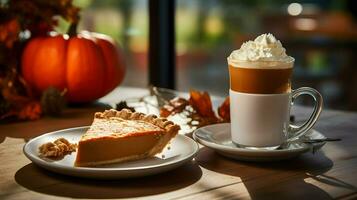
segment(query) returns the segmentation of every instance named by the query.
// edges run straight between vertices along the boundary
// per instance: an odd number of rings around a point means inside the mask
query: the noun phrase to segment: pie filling
[[[158,132],[159,133],[145,135],[138,137],[115,138],[105,137],[95,140],[89,142],[87,141],[81,141],[79,144],[79,150],[78,148],[76,163],[86,163],[108,161],[113,160],[119,158],[123,158],[128,157],[134,155],[148,154],[152,149],[159,141],[162,133]]]

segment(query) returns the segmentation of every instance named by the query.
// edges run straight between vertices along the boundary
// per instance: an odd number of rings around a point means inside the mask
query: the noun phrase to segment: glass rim
[[[292,57],[290,57],[291,59],[287,61],[247,61],[233,60],[229,57],[227,57],[228,66],[229,65],[233,66],[231,67],[245,68],[264,69],[271,69],[275,68],[278,69],[282,69],[293,68],[294,62],[295,64],[295,59]]]
[[[287,61],[279,60],[272,61],[266,60],[259,60],[255,61],[247,60],[234,60],[229,56],[228,58],[227,56],[227,61],[229,62],[246,63],[284,63],[289,64],[295,62],[295,58],[290,56],[288,57],[291,58]]]

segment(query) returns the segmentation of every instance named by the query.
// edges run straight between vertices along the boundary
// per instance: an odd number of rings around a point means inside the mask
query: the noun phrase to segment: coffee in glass
[[[305,134],[310,130],[317,120],[322,108],[322,97],[315,89],[305,87],[294,90],[291,89],[291,78],[295,59],[287,55],[279,40],[270,34],[263,34],[253,41],[249,41],[243,44],[240,49],[233,51],[231,55],[227,58],[230,76],[230,103],[231,125],[231,133],[232,141],[239,146],[247,148],[264,148],[273,149],[278,147],[285,142],[294,140]],[[295,98],[302,94],[311,95],[315,101],[314,111],[308,120],[301,126],[291,125],[289,119],[292,102]]]

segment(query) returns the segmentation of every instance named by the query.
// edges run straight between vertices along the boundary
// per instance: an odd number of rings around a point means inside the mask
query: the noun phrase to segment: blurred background
[[[229,87],[226,58],[232,50],[239,48],[244,41],[252,39],[263,33],[272,33],[279,39],[287,50],[288,55],[293,56],[296,60],[293,77],[293,87],[309,86],[318,89],[325,98],[325,107],[334,109],[357,110],[357,67],[353,60],[357,55],[357,10],[356,0],[304,0],[300,1],[266,0],[176,0],[176,90],[187,91],[191,89],[205,90],[215,95],[227,95]],[[107,34],[116,39],[122,46],[127,57],[127,74],[123,85],[128,86],[146,87],[148,83],[148,0],[75,0],[74,4],[82,8],[80,28]],[[59,31],[65,32],[69,26],[65,21],[60,21]],[[309,100],[302,99],[301,103],[309,104]]]

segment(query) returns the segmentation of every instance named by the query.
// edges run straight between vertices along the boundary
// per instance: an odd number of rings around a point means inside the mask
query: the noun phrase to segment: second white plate
[[[201,144],[214,150],[220,154],[234,159],[249,161],[266,161],[281,160],[291,158],[307,152],[321,148],[326,142],[321,142],[313,144],[310,144],[299,141],[292,142],[279,149],[273,150],[256,150],[243,148],[239,147],[232,143],[231,138],[230,123],[224,123],[222,124],[216,124],[203,127],[198,129],[194,131],[193,136],[194,139]],[[312,128],[306,136],[307,138],[312,139],[324,139],[325,137],[320,133]]]
[[[199,149],[198,144],[191,139],[183,135],[178,135],[170,142],[170,149],[165,148],[163,152],[155,157],[142,160],[106,165],[95,167],[75,167],[74,162],[76,155],[76,151],[60,160],[52,160],[40,158],[38,155],[38,150],[39,146],[47,142],[53,141],[62,137],[73,143],[77,143],[82,135],[86,132],[89,127],[78,127],[74,128],[66,129],[48,133],[35,138],[26,143],[23,149],[26,156],[34,163],[39,166],[51,171],[67,175],[90,178],[105,179],[112,179],[133,177],[137,177],[155,174],[167,171],[176,168],[189,161],[196,155]]]

